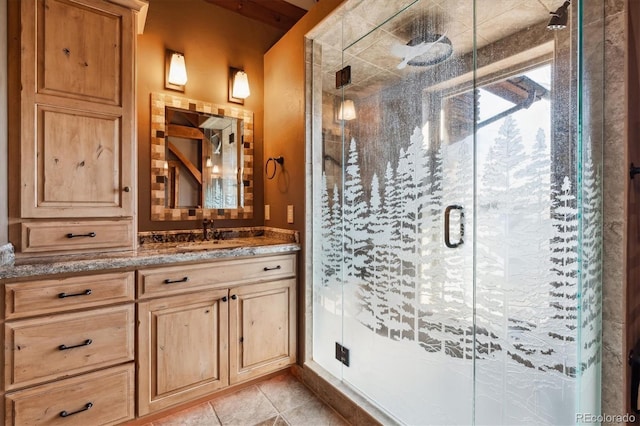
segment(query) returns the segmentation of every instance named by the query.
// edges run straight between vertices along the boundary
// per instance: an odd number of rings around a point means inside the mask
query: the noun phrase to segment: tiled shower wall
[[[629,162],[627,152],[625,120],[626,112],[625,100],[628,96],[625,81],[625,54],[627,46],[627,20],[630,3],[637,3],[637,0],[604,0],[605,15],[604,120],[604,262],[603,286],[602,412],[606,414],[621,414],[628,413],[628,386],[626,361],[627,347],[624,328],[631,330],[634,322],[627,317],[626,312],[634,312],[633,303],[627,301],[626,280],[627,272],[626,246],[627,224],[625,211]],[[635,305],[640,306],[640,298],[636,295]],[[635,268],[640,272],[640,263]]]
[[[637,141],[640,134],[640,118],[638,114],[640,107],[638,96],[640,92],[640,21],[640,2],[629,0],[627,7],[627,38],[619,36],[626,44],[628,70],[627,77],[627,87],[620,88],[627,94],[627,105],[620,105],[621,110],[620,115],[627,113],[627,124],[626,139],[627,143],[623,145],[624,139],[624,128],[620,128],[621,123],[611,125],[615,131],[611,135],[611,145],[615,144],[617,139],[619,149],[604,155],[617,157],[620,164],[618,169],[622,175],[621,181],[630,183],[626,194],[627,208],[626,212],[618,210],[617,215],[626,214],[626,229],[621,230],[627,238],[626,317],[621,318],[626,321],[626,349],[621,352],[621,362],[626,365],[626,355],[640,339],[640,292],[638,288],[640,281],[640,210],[640,179],[629,180],[626,171],[630,162],[640,163],[640,150],[637,146]],[[623,313],[624,303],[612,306]],[[624,394],[625,401],[629,400],[628,395],[629,383]],[[622,56],[624,44],[618,51],[618,55]],[[628,147],[626,158],[623,148]],[[613,318],[621,315],[612,312]],[[619,64],[619,68],[623,68],[623,64]],[[618,237],[616,232],[612,238]]]

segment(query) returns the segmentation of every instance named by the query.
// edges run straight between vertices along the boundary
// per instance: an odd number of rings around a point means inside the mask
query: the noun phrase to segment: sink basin
[[[242,242],[237,240],[210,240],[212,241],[193,242],[183,243],[176,246],[177,250],[182,252],[193,251],[202,251],[220,249],[234,248],[239,247],[246,245]]]

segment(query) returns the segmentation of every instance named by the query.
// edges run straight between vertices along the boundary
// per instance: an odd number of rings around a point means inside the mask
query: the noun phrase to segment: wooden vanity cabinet
[[[211,393],[228,385],[228,312],[227,289],[220,290],[208,290],[198,293],[167,297],[138,303],[139,335],[138,349],[139,355],[138,388],[139,399],[138,414],[143,415],[180,403],[186,402]]]
[[[131,249],[135,247],[136,159],[135,134],[135,58],[137,11],[147,2],[139,0],[25,0],[10,3],[10,8],[19,8],[21,29],[10,45],[10,54],[20,60],[19,77],[11,96],[19,98],[20,109],[11,110],[10,123],[21,131],[11,131],[10,172],[13,179],[11,203],[11,240],[19,251],[33,254],[59,252],[80,252]]]
[[[295,331],[296,311],[295,306],[296,282],[295,277],[266,283],[240,286],[230,289],[230,383],[233,384],[248,380],[285,367],[295,362],[296,335]]]
[[[4,285],[4,355],[5,425],[71,424],[117,424],[134,418],[135,376],[134,372],[135,338],[134,272],[114,272],[94,275],[82,275],[26,281],[9,282]]]
[[[296,298],[296,254],[281,255],[217,261],[204,263],[153,268],[138,271],[138,414],[143,415],[203,396],[223,388],[285,368],[296,361]]]

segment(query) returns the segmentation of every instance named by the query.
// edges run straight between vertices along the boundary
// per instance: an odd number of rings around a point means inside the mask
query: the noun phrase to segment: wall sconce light
[[[220,169],[218,165],[214,165],[212,168],[211,173],[212,178],[216,178],[216,179],[221,177]]]
[[[168,50],[165,50],[165,88],[168,89],[184,92],[185,90],[185,85],[187,81],[187,73],[184,55],[182,53]]]
[[[206,157],[206,159],[205,166],[209,168],[211,168],[213,166],[212,162],[211,157]]]
[[[354,102],[353,100],[343,100],[340,105],[338,115],[338,120],[348,121],[356,119],[356,114]]]
[[[245,71],[243,70],[231,67],[229,75],[229,102],[244,104],[244,99],[250,95],[250,90],[249,86],[248,77]]]

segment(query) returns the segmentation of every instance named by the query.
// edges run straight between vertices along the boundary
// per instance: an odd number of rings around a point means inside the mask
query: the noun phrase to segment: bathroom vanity
[[[117,424],[181,404],[290,366],[296,361],[296,261],[299,248],[295,234],[259,230],[261,236],[217,241],[143,243],[139,251],[60,258],[41,259],[36,262],[23,260],[0,269],[5,299],[4,316],[5,361],[4,388],[6,424],[59,424],[74,415],[83,424]]]
[[[141,269],[137,271],[138,319],[138,358],[140,367],[138,373],[138,410],[141,415],[204,395],[290,365],[295,361],[295,325],[296,263],[295,254],[280,255]]]

